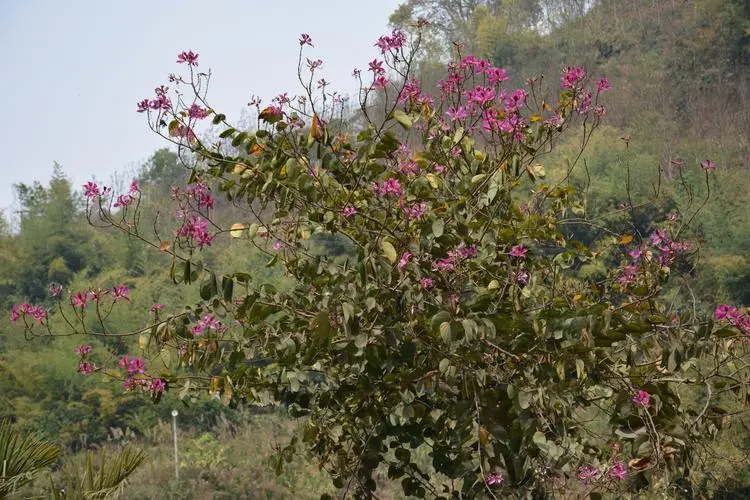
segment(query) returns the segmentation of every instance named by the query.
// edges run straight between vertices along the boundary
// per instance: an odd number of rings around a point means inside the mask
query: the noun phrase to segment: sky
[[[176,63],[177,53],[189,49],[199,54],[199,70],[213,70],[209,100],[214,108],[238,119],[253,94],[262,97],[265,103],[280,92],[299,93],[296,71],[299,33],[310,33],[315,47],[308,54],[324,60],[321,75],[333,84],[330,88],[350,93],[356,88],[351,73],[354,67],[363,67],[379,53],[373,44],[387,30],[388,18],[400,2],[396,0],[345,0],[203,1],[183,0],[179,2],[136,0],[104,1],[0,0],[0,97],[4,116],[0,123],[0,208],[9,216],[15,207],[13,184],[39,181],[46,185],[57,161],[77,188],[91,177],[108,184],[115,173],[127,179],[156,149],[169,145],[149,130],[143,114],[136,113],[136,102],[153,95],[154,88],[167,82],[167,74],[185,69]]]

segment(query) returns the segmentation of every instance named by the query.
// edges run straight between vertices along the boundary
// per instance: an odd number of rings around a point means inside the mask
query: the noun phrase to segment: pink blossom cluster
[[[91,301],[99,303],[104,296],[109,295],[115,303],[120,300],[128,300],[129,288],[124,284],[114,285],[111,289],[92,289],[85,291],[79,291],[74,294],[72,294],[70,299],[72,307],[84,309],[88,304]]]
[[[499,486],[503,484],[505,480],[504,476],[501,473],[495,472],[485,475],[485,483],[489,486]]]
[[[439,259],[433,261],[432,266],[433,271],[444,272],[454,271],[456,267],[461,261],[477,257],[477,251],[475,245],[466,245],[464,242],[449,251],[447,257]]]
[[[375,44],[375,46],[381,49],[381,53],[384,54],[389,51],[397,51],[404,47],[406,43],[406,35],[401,29],[394,29],[389,37],[388,35],[381,36]]]
[[[198,204],[199,208],[214,209],[215,199],[210,192],[209,186],[203,182],[199,182],[189,186],[185,191],[189,198],[193,198]]]
[[[199,66],[197,61],[199,55],[190,51],[183,51],[178,55],[177,62],[181,64],[185,63],[191,66]]]
[[[640,406],[644,408],[648,408],[651,404],[650,399],[650,395],[646,390],[639,389],[631,399],[636,406]]]
[[[425,217],[428,211],[427,204],[422,202],[423,203],[418,203],[406,204],[402,199],[399,204],[402,211],[406,219],[415,220],[420,220]]]
[[[434,100],[432,96],[422,91],[421,82],[412,77],[410,77],[405,83],[399,95],[398,102],[402,104],[431,105],[433,104]]]
[[[35,320],[41,325],[44,325],[47,318],[47,311],[42,306],[36,305],[32,305],[27,302],[24,302],[20,304],[11,304],[11,322],[17,322],[21,317],[29,316]]]
[[[176,235],[191,240],[194,244],[200,248],[211,245],[215,237],[216,236],[208,232],[208,221],[197,215],[195,215],[188,218],[188,220],[177,230]]]
[[[114,206],[116,208],[126,207],[132,204],[136,196],[139,191],[139,184],[137,180],[133,180],[130,185],[128,193],[124,194],[118,195],[115,201]]]
[[[191,330],[194,335],[199,336],[204,334],[208,330],[219,331],[223,331],[224,328],[220,321],[216,317],[212,315],[206,315],[195,324]]]
[[[197,104],[193,103],[188,110],[188,117],[192,119],[200,120],[204,119],[208,117],[210,113],[208,109],[202,107]]]
[[[172,108],[172,103],[167,95],[168,87],[162,85],[154,90],[156,95],[155,99],[144,99],[137,104],[137,112],[142,113],[149,110],[160,111],[170,111]]]
[[[87,183],[83,185],[84,191],[84,196],[89,200],[93,201],[108,196],[111,191],[111,188],[105,186],[101,187],[97,184],[89,180]]]
[[[401,198],[403,193],[400,183],[397,179],[393,178],[389,178],[379,184],[375,182],[372,182],[371,187],[372,191],[377,195],[382,196],[390,196],[398,198]]]
[[[613,460],[609,466],[607,472],[607,467],[604,468],[608,476],[614,479],[623,480],[627,479],[627,467],[623,461],[619,460]],[[579,467],[576,477],[586,485],[591,481],[597,478],[601,473],[599,469],[593,465],[589,464]]]
[[[84,375],[90,375],[94,373],[97,369],[96,365],[88,359],[88,357],[92,350],[92,346],[89,344],[81,344],[83,345],[78,345],[75,349],[76,354],[78,355],[80,359],[79,361],[78,372]]]
[[[690,250],[690,246],[688,242],[682,242],[671,239],[665,229],[656,229],[649,234],[648,238],[627,253],[630,258],[630,262],[622,268],[617,280],[621,287],[626,287],[635,283],[637,278],[639,267],[639,263],[645,258],[646,261],[651,261],[656,253],[656,260],[661,267],[672,265],[679,255]]]
[[[731,306],[728,304],[722,304],[715,309],[714,316],[717,321],[728,321],[733,326],[738,329],[744,334],[750,334],[750,315],[741,312],[737,307]]]
[[[125,391],[132,391],[139,387],[149,391],[153,395],[162,394],[166,388],[166,384],[164,380],[158,377],[152,376],[146,373],[146,365],[144,361],[140,356],[131,357],[127,354],[118,361],[118,366],[126,371],[127,376],[123,384]]]

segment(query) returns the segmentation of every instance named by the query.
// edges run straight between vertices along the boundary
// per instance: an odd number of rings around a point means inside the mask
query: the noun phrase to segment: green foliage
[[[590,177],[603,178],[613,186],[629,185],[631,173],[642,181],[626,195],[642,198],[650,194],[643,182],[652,157],[612,147],[614,129],[591,143],[601,115],[584,109],[585,90],[575,84],[537,108],[521,111],[489,110],[499,121],[510,114],[525,120],[513,134],[465,128],[463,121],[442,122],[451,102],[417,104],[415,97],[395,103],[383,95],[385,121],[369,119],[351,133],[321,121],[313,108],[309,130],[297,124],[298,115],[265,110],[259,114],[259,130],[249,133],[225,124],[218,135],[232,141],[233,153],[189,138],[183,140],[196,162],[183,197],[176,200],[193,213],[191,226],[174,240],[172,276],[176,282],[199,283],[200,299],[152,329],[148,340],[160,355],[173,351],[162,375],[173,391],[180,380],[182,395],[209,393],[229,403],[282,404],[291,416],[306,418],[300,439],[330,475],[335,486],[364,499],[379,488],[377,471],[384,469],[408,497],[471,498],[498,493],[526,496],[553,494],[576,476],[585,463],[598,467],[597,488],[622,491],[609,471],[628,466],[631,487],[656,486],[692,466],[697,449],[722,428],[719,407],[700,409],[681,396],[685,388],[706,387],[709,399],[720,387],[724,373],[743,381],[749,374],[727,360],[745,353],[738,328],[719,327],[670,299],[669,278],[686,265],[681,259],[683,224],[661,220],[678,202],[636,207],[629,199],[625,217],[601,221],[596,232],[584,232],[588,210],[597,214],[618,209],[618,199],[593,193]],[[210,250],[200,260],[196,253],[205,243],[209,212],[189,203],[210,186],[238,208],[231,230],[212,217],[219,238],[226,233],[251,244],[268,259],[266,267],[280,270],[291,279],[284,288],[257,282],[252,269],[223,268]],[[546,170],[539,160],[551,145],[560,145],[562,129],[583,122],[582,132],[561,147],[560,156]],[[223,459],[223,447],[206,435],[203,460],[212,465]],[[584,176],[572,173],[589,143],[598,149]],[[123,222],[99,209],[102,220],[157,247]],[[279,469],[297,453],[298,440],[280,450]],[[465,85],[483,77],[466,63]],[[648,250],[643,257],[627,257],[637,244]],[[495,474],[505,479],[502,486],[491,486]],[[721,360],[718,367],[704,361],[709,355]]]
[[[0,464],[2,468],[0,472],[0,498],[7,498],[22,486],[32,480],[44,470],[56,462],[60,453],[60,449],[51,443],[37,439],[30,435],[23,435],[13,428],[9,420],[1,420],[0,425]]]
[[[80,467],[75,463],[70,464],[64,469],[65,481],[62,488],[54,484],[51,491],[54,500],[106,500],[118,498],[122,495],[125,482],[145,460],[146,456],[143,452],[131,447],[126,447],[108,456],[104,448],[100,451],[98,462],[95,463],[94,452],[87,452],[85,458],[85,466]]]

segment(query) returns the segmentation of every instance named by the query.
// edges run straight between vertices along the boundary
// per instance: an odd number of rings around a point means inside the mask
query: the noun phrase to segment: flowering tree
[[[434,97],[411,74],[422,25],[411,35],[397,30],[376,42],[380,55],[353,74],[361,86],[358,115],[343,114],[344,102],[319,75],[322,61],[303,56],[313,40],[305,33],[299,38],[301,96],[278,95],[267,108],[254,98],[258,119],[256,130],[240,130],[208,104],[206,92],[211,73],[198,72],[199,55],[186,51],[177,58],[188,74],[169,76],[174,91],[162,86],[137,105],[153,130],[176,145],[190,172],[186,186],[172,188],[177,218],[171,235],[143,230],[140,187],[134,182],[127,193],[116,194],[91,182],[85,186],[91,223],[116,227],[173,258],[170,274],[176,283],[200,282],[202,301],[173,312],[156,303],[147,328],[122,335],[147,333],[152,349],[173,351],[172,362],[157,374],[139,357],[124,357],[114,366],[99,363],[88,345],[79,347],[81,373],[103,372],[124,380],[126,390],[142,390],[158,400],[164,392],[209,393],[231,403],[282,404],[293,417],[305,417],[300,438],[341,489],[367,499],[376,492],[378,472],[400,481],[405,495],[436,498],[524,495],[574,487],[587,492],[648,484],[685,473],[694,462],[696,449],[725,422],[717,396],[743,390],[747,375],[739,362],[750,321],[742,311],[724,304],[716,312],[717,324],[660,297],[674,266],[691,251],[681,239],[685,225],[677,216],[647,235],[617,233],[588,247],[568,238],[563,222],[581,206],[568,180],[575,163],[554,182],[547,182],[542,160],[568,127],[578,131],[583,148],[605,113],[601,97],[611,88],[605,77],[593,84],[583,68],[565,68],[553,99],[546,99],[536,80],[519,89],[506,88],[506,71],[471,55],[451,61]],[[82,334],[108,335],[108,312],[130,293],[124,286],[66,294],[60,287],[50,289],[59,301],[55,316],[32,304],[15,305],[11,314],[33,333],[54,334],[53,319]],[[201,249],[231,237],[246,241],[292,278],[290,287],[254,286],[253,271],[224,273],[201,262]],[[310,242],[319,233],[343,240],[353,251],[336,258],[313,251]],[[245,219],[224,228],[213,215],[218,194],[242,210]],[[201,140],[195,128],[209,117],[217,128],[218,141]],[[583,263],[601,271],[581,276]],[[706,183],[716,166],[706,160]],[[689,394],[703,396],[697,404],[686,403]],[[292,446],[280,451],[282,459],[295,451]]]

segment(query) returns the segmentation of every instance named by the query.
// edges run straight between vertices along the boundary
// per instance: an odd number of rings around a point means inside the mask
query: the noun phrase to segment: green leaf
[[[216,114],[211,122],[215,125],[216,125],[220,123],[226,119],[226,116],[223,114]]]
[[[230,127],[219,134],[219,138],[223,139],[232,136],[235,132],[236,134],[236,129]]]
[[[406,129],[410,129],[413,124],[412,119],[403,111],[399,109],[395,109],[393,112],[393,118],[401,125]]]
[[[346,302],[342,304],[342,307],[344,318],[345,323],[348,323],[350,319],[354,316],[354,308],[352,304],[347,302]]]
[[[441,219],[436,219],[432,224],[432,232],[434,237],[438,238],[442,236],[444,231],[444,221]]]
[[[439,325],[439,330],[441,338],[448,345],[452,340],[452,327],[450,322],[446,321]]]
[[[532,398],[532,391],[526,391],[522,390],[518,393],[517,397],[519,405],[522,409],[526,409],[530,406]]]
[[[381,243],[381,247],[385,256],[392,264],[396,262],[398,258],[395,248],[389,241],[383,240]]]
[[[234,138],[231,143],[233,147],[238,147],[244,142],[248,135],[247,132],[243,131]]]
[[[232,300],[233,294],[234,280],[229,276],[222,276],[222,293],[223,297],[226,302],[230,302]]]

